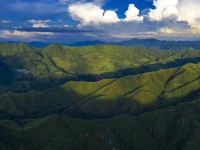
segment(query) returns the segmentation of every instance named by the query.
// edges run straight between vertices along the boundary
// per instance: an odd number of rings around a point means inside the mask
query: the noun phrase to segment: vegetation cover
[[[157,50],[141,47],[129,47],[109,45],[103,45],[79,47],[73,47],[57,45],[51,45],[45,48],[34,48],[22,43],[0,43],[0,149],[11,150],[19,149],[30,150],[36,150],[40,149],[49,150],[75,149],[86,150],[97,149],[102,150],[161,150],[198,150],[200,146],[199,142],[200,138],[200,124],[199,120],[200,106],[200,51],[188,49],[179,51],[165,50],[166,51]]]

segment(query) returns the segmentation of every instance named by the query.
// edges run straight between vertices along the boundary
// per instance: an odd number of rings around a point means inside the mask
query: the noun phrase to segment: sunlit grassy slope
[[[178,59],[191,58],[200,56],[200,52],[196,50],[187,50],[178,52],[170,51],[158,51],[150,49],[140,47],[136,48],[130,48],[118,46],[106,45],[93,46],[81,47],[69,47],[57,45],[52,45],[46,48],[42,49],[35,49],[28,46],[24,44],[11,44],[5,43],[0,45],[0,56],[10,68],[25,69],[31,72],[34,76],[39,78],[44,77],[66,77],[75,76],[78,74],[100,74],[109,72],[113,72],[117,71],[121,69],[131,68],[135,68],[139,67],[143,65],[152,64],[156,64],[160,63],[163,64],[174,61]]]
[[[140,47],[136,48],[131,48],[118,46],[106,45],[79,47],[69,47],[58,45],[54,45],[41,49],[32,48],[25,44],[20,44],[0,43],[0,72],[4,72],[0,74],[0,83],[10,85],[8,90],[25,92],[36,89],[42,90],[72,80],[88,80],[86,81],[96,80],[113,77],[120,77],[128,75],[142,73],[161,69],[181,66],[188,63],[196,63],[200,61],[200,51],[196,50],[170,51],[159,51]]]
[[[186,101],[194,101],[198,96],[200,88],[200,64],[189,64],[178,68],[167,69],[136,75],[130,75],[125,77],[114,79],[106,79],[94,82],[78,81],[71,81],[57,88],[47,89],[43,91],[33,91],[26,93],[16,93],[10,92],[0,96],[0,112],[3,112],[2,117],[15,118],[15,117],[19,118],[41,116],[57,112],[71,114],[75,114],[80,117],[85,116],[100,116],[102,115],[107,116],[125,113],[133,114],[166,106]]]

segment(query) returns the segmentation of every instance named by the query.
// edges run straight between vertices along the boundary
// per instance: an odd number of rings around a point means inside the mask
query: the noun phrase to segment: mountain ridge
[[[102,45],[109,44],[114,45],[118,45],[132,47],[139,47],[137,46],[143,47],[155,49],[166,50],[175,50],[194,49],[200,49],[200,41],[198,40],[189,40],[183,41],[185,40],[180,41],[176,40],[161,40],[153,38],[142,39],[134,38],[133,39],[125,40],[117,42],[102,41],[98,40],[88,41],[82,41],[71,43],[58,42],[56,43],[40,42],[36,41],[28,42],[23,42],[30,46],[38,48],[43,48],[48,46],[52,44],[58,44],[68,46],[89,46]],[[13,42],[11,41],[7,43],[21,43],[19,42]]]

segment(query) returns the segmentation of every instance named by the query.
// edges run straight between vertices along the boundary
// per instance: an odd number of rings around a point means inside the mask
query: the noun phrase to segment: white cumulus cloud
[[[111,24],[124,21],[128,22],[133,21],[142,21],[144,17],[140,16],[139,15],[139,9],[136,8],[134,4],[130,4],[128,10],[125,12],[126,18],[120,19],[117,14],[116,11],[112,10],[105,10],[99,6],[93,3],[76,3],[69,6],[68,11],[70,15],[72,18],[73,19],[80,22],[80,24],[84,26],[91,25]]]
[[[193,27],[196,28],[200,28],[199,25],[200,27],[200,1],[198,0],[180,0],[179,4],[177,10],[178,8],[179,15],[178,13],[179,17],[179,20],[186,21]]]
[[[104,23],[115,23],[119,21],[119,19],[115,11],[111,10],[104,11],[101,7],[96,5],[92,3],[77,3],[69,6],[68,10],[71,16],[74,20],[81,21],[79,22],[83,25],[98,25]]]
[[[193,31],[198,32],[196,31],[200,31],[200,1],[198,0],[154,0],[153,5],[154,3],[155,9],[150,9],[149,15],[148,15],[150,20],[153,21],[161,21],[168,18],[173,17],[174,17],[178,20],[176,21],[184,21],[188,23],[191,26],[192,30]]]
[[[176,16],[178,15],[178,12],[177,7],[179,3],[179,0],[154,0],[153,3],[155,7],[155,9],[150,9],[150,11],[149,16],[150,20],[155,21],[160,21],[169,17]]]
[[[130,4],[127,11],[125,12],[126,18],[123,20],[128,22],[133,21],[141,21],[145,18],[143,16],[139,16],[139,9],[136,8],[134,4]]]

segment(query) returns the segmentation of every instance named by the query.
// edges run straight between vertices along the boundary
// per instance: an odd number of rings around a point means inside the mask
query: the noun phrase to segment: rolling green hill
[[[79,149],[88,150],[92,149],[125,150],[154,150],[158,149],[187,150],[199,148],[199,116],[200,84],[200,51],[196,50],[170,51],[160,51],[141,47],[131,48],[110,45],[106,45],[79,47],[70,47],[58,45],[52,45],[48,47],[38,49],[30,47],[25,44],[12,44],[4,43],[0,45],[0,149],[11,150],[19,149],[32,150],[44,149],[45,150]]]
[[[118,46],[106,45],[93,46],[81,47],[69,47],[57,45],[52,45],[46,48],[42,49],[36,49],[32,48],[27,45],[23,44],[11,44],[5,43],[0,45],[0,55],[11,68],[19,69],[23,69],[28,71],[36,77],[62,77],[75,76],[78,74],[100,74],[110,72],[115,72],[122,69],[131,68],[137,68],[145,65],[154,64],[164,64],[175,61],[179,59],[192,58],[200,56],[200,52],[193,50],[187,50],[178,52],[174,51],[159,51],[140,47],[136,48],[130,48]]]

